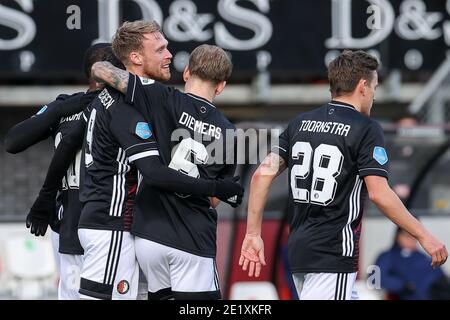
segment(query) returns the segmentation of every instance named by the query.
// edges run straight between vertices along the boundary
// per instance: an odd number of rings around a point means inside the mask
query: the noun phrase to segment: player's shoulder
[[[41,108],[37,113],[36,115],[39,115],[50,109],[63,107],[67,105],[73,105],[77,103],[79,103],[81,98],[84,94],[83,92],[76,92],[78,93],[70,94],[60,94],[52,101],[41,107]]]
[[[228,118],[219,108],[215,107],[213,110],[215,113],[220,123],[221,127],[226,127],[224,128],[236,130],[236,128],[235,124],[231,122]]]
[[[381,128],[377,121],[371,118],[367,115],[359,111],[353,106],[349,104],[338,101],[332,101],[323,107],[328,106],[323,110],[329,114],[333,114],[331,112],[337,113],[337,120],[351,126],[353,132],[357,132],[360,134],[369,130],[381,130]]]
[[[79,92],[65,97],[60,100],[62,105],[64,109],[62,109],[64,114],[70,113],[70,111],[74,111],[74,113],[77,113],[81,111],[90,104],[93,100],[101,91],[102,90],[96,90],[98,91]]]
[[[83,96],[84,94],[84,92],[75,92],[77,93],[69,94],[60,94],[56,97],[55,101],[65,101],[67,100],[79,98]]]
[[[235,124],[230,121],[220,110],[217,110],[218,112],[220,124],[221,127],[224,128],[232,130],[236,130],[236,128]]]
[[[92,100],[85,109],[84,114],[85,112],[85,119],[90,117],[91,113],[95,111],[96,118],[100,117],[102,118],[107,115],[111,113],[111,111],[115,109],[115,105],[118,103],[121,93],[113,88],[107,86],[98,92],[98,93]]]
[[[152,94],[154,91],[158,91],[163,94],[174,93],[180,90],[178,90],[172,86],[168,85],[165,84],[159,81],[149,78],[137,76],[135,81],[140,81],[141,85],[144,90],[147,89],[151,90]]]
[[[200,96],[196,95],[192,93],[180,93],[183,95],[183,99],[186,99],[186,104],[183,104],[183,106],[189,106],[195,109],[194,112],[198,113],[210,121],[223,128],[232,129],[236,129],[235,125],[229,120],[226,116],[215,104]]]
[[[51,108],[57,106],[67,104],[72,104],[75,102],[79,102],[81,98],[84,94],[83,92],[76,92],[78,93],[70,94],[59,94],[54,100],[43,107],[38,113],[43,113],[47,108]]]
[[[298,114],[292,119],[290,120],[288,124],[288,128],[295,127],[299,126],[303,121],[308,120],[316,120],[320,118],[320,114],[322,113],[322,109],[324,108],[324,105],[323,105],[306,112],[302,112]]]
[[[383,134],[383,129],[380,123],[377,121],[369,117],[362,115],[364,119],[365,122],[364,123],[363,130],[366,132],[370,132],[370,134]]]
[[[107,110],[111,108],[111,110],[113,110],[111,107],[119,103],[122,103],[124,99],[122,93],[115,89],[107,85],[104,89],[99,92],[94,101],[97,106],[101,105],[102,106]]]

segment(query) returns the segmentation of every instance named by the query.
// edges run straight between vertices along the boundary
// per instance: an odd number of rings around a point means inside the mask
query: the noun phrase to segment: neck
[[[185,84],[185,93],[190,93],[203,98],[207,100],[212,103],[214,98],[215,98],[215,87],[214,87],[208,83],[205,82],[198,79],[195,79],[191,77]]]
[[[355,107],[355,109],[361,112],[361,106],[357,99],[355,97],[351,96],[338,96],[340,97],[336,97],[332,98],[334,101],[346,103],[351,105]]]
[[[133,65],[127,65],[126,67],[126,71],[127,71],[141,77],[149,78],[151,77],[144,72],[142,67]]]

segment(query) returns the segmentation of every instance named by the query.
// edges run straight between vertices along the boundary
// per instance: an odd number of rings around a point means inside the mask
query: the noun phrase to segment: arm
[[[105,61],[100,61],[102,62],[97,62],[93,64],[91,72],[95,81],[100,82],[104,82],[126,95],[127,89],[129,76],[129,72],[121,69],[114,66],[109,62]]]
[[[30,232],[37,236],[44,235],[56,208],[56,204],[55,200],[57,192],[61,186],[61,182],[76,154],[81,146],[83,139],[85,124],[84,120],[79,120],[77,126],[67,135],[62,139],[57,148],[51,162],[43,185],[36,200],[35,201],[27,216],[26,223],[27,228],[31,228]]]
[[[50,164],[42,190],[49,192],[56,192],[60,187],[61,181],[66,174],[69,167],[78,152],[81,148],[83,141],[86,124],[86,122],[80,119],[75,127],[62,139],[57,148]]]
[[[237,205],[242,202],[243,188],[237,182],[238,177],[229,177],[217,180],[211,179],[194,178],[165,166],[161,161],[160,156],[151,156],[139,159],[134,161],[139,171],[143,176],[144,183],[152,187],[155,187],[167,191],[202,196],[216,197],[224,201],[229,198],[235,196],[239,197]]]
[[[34,116],[21,122],[12,127],[7,133],[5,137],[5,148],[8,153],[15,154],[19,153],[25,150],[29,147],[47,138],[51,135],[50,127],[55,122],[49,121],[40,121],[44,118]]]
[[[274,153],[270,153],[264,160],[252,176],[249,199],[246,234],[242,245],[239,263],[245,272],[249,265],[249,271],[248,275],[257,277],[260,275],[261,265],[265,265],[264,248],[264,244],[261,236],[262,220],[264,208],[267,201],[270,187],[275,178],[281,174],[286,168],[286,162],[282,157]]]
[[[5,138],[5,147],[7,152],[15,154],[23,151],[32,145],[49,137],[52,132],[51,130],[54,125],[59,123],[61,117],[72,115],[82,111],[87,104],[91,101],[95,93],[89,93],[85,94],[81,93],[77,93],[71,96],[63,95],[59,95],[56,100],[41,108],[41,110],[35,115],[17,124],[9,130]]]
[[[59,110],[58,112],[59,107],[67,97],[66,95],[59,95],[57,99],[41,108],[38,113],[10,128],[5,137],[5,148],[7,152],[14,154],[24,151],[29,147],[51,136],[51,127],[59,121],[60,117]]]
[[[409,233],[416,238],[424,249],[432,258],[432,266],[435,267],[442,265],[447,259],[448,253],[444,244],[430,233],[416,218],[412,216],[395,193],[392,190],[389,186],[386,178],[378,176],[365,176],[364,179],[368,191],[369,197],[383,213],[387,217],[394,223]]]

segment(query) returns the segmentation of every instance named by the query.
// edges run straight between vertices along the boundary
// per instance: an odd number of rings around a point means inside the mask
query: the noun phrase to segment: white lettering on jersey
[[[217,139],[220,139],[222,134],[222,130],[220,127],[216,127],[216,126],[196,119],[192,116],[185,112],[183,112],[179,120],[179,123],[184,126],[185,126],[190,129],[203,135],[206,135],[211,136]]]
[[[64,122],[75,121],[81,120],[80,119],[83,112],[82,111],[78,113],[73,115],[61,118],[60,123],[60,124]]]
[[[299,131],[309,132],[328,133],[334,134],[342,136],[346,136],[350,133],[351,125],[335,122],[325,122],[312,120],[303,120],[301,125]]]
[[[107,89],[104,89],[98,96],[103,106],[107,109],[114,103],[114,100],[109,93]]]

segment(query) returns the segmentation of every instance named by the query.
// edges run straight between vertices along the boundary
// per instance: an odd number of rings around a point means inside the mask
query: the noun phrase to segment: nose
[[[166,59],[172,59],[173,55],[171,53],[167,48],[166,50]]]

